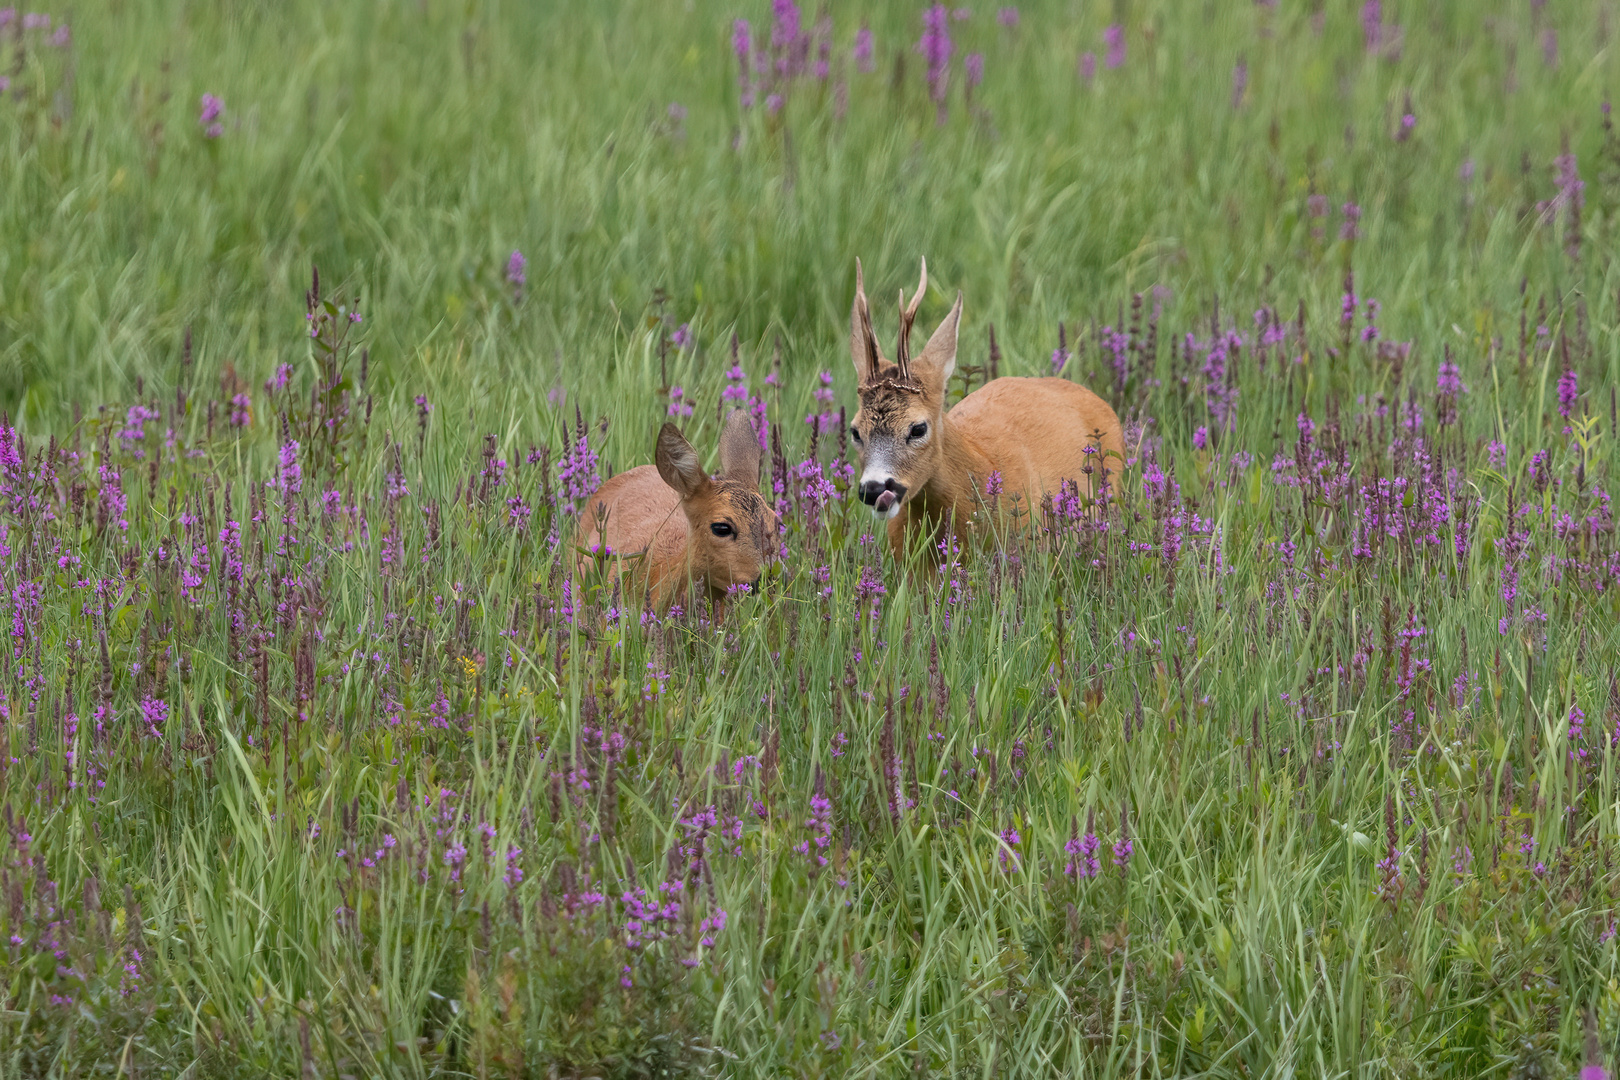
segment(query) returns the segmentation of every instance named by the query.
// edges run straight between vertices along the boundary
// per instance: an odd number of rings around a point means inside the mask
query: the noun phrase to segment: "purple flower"
[[[1324,218],[1330,213],[1330,204],[1327,196],[1322,194],[1311,194],[1306,201],[1309,215],[1313,218]]]
[[[675,385],[670,388],[669,403],[666,415],[673,417],[689,417],[693,415],[694,408],[686,399],[684,390],[680,385]]]
[[[284,496],[296,495],[301,489],[301,469],[298,462],[299,442],[290,440],[281,447],[279,454],[279,487]]]
[[[1440,394],[1454,396],[1467,390],[1462,382],[1458,366],[1448,358],[1440,365],[1437,377],[1437,390]]]
[[[223,125],[217,122],[207,126],[204,131],[204,136],[209,139],[217,139],[221,137],[223,133]]]
[[[166,723],[169,713],[169,707],[166,701],[149,696],[139,703],[139,711],[147,729],[146,734],[154,738],[162,738],[161,728]]]
[[[1083,879],[1095,878],[1100,869],[1100,862],[1096,856],[1101,842],[1088,823],[1088,830],[1084,836],[1079,838],[1072,837],[1065,844],[1064,850],[1070,857],[1065,869],[1066,875]]]
[[[55,31],[50,38],[50,42],[54,47],[61,48],[67,47],[71,41],[71,34],[68,24],[61,24]]]
[[[1015,872],[1019,870],[1021,865],[1019,855],[1008,849],[1017,847],[1021,841],[1021,837],[1016,827],[1010,825],[1007,829],[998,834],[1003,845],[998,852],[1001,869],[1005,872]]]
[[[985,494],[987,498],[993,498],[1003,492],[1003,476],[999,470],[994,470],[988,476],[985,483]]]
[[[1240,58],[1233,70],[1231,100],[1232,108],[1236,109],[1241,107],[1246,92],[1248,81],[1248,66],[1245,58]]]
[[[1543,31],[1541,40],[1543,57],[1546,65],[1550,67],[1557,67],[1559,58],[1559,51],[1558,38],[1556,30],[1549,28]]]
[[[671,102],[666,109],[666,115],[671,122],[676,125],[683,123],[688,114],[687,108],[683,105],[677,102]]]
[[[1360,17],[1363,30],[1365,47],[1369,52],[1377,50],[1381,45],[1383,38],[1382,13],[1380,0],[1365,0]]]
[[[864,22],[855,37],[852,54],[857,70],[862,73],[872,73],[875,69],[873,34],[869,27]]]
[[[951,20],[960,22],[969,20],[972,16],[972,10],[967,7],[958,7],[951,11]]]
[[[509,257],[506,267],[505,275],[507,283],[517,290],[526,284],[526,270],[527,260],[520,250],[514,249]]]
[[[767,111],[773,115],[779,112],[783,104],[783,96],[779,93],[772,93],[767,97],[766,102]]]
[[[1584,206],[1584,181],[1580,179],[1576,156],[1572,153],[1563,153],[1555,159],[1558,193],[1552,204],[1554,208],[1567,207],[1579,210]]]
[[[1396,135],[1396,142],[1404,142],[1408,140],[1415,127],[1416,119],[1412,112],[1405,112],[1402,117]]]
[[[198,121],[199,125],[207,126],[217,120],[223,112],[223,101],[218,97],[209,93],[204,93],[201,98]]]
[[[972,53],[965,56],[964,64],[966,75],[967,86],[969,90],[977,86],[982,82],[984,65],[984,58],[982,53]]]
[[[508,848],[506,855],[506,869],[503,879],[508,888],[514,888],[524,880],[524,873],[519,864],[522,853],[522,848],[513,845]]]
[[[565,512],[572,513],[577,509],[576,503],[581,503],[595,493],[601,482],[598,472],[598,454],[590,447],[587,435],[581,433],[560,464],[559,480]]]
[[[1570,416],[1578,397],[1578,377],[1573,368],[1566,368],[1558,382],[1558,411],[1560,416],[1567,420]]]
[[[1468,185],[1473,181],[1475,173],[1475,164],[1472,158],[1468,158],[1463,161],[1458,170],[1458,177],[1461,183]]]
[[[939,118],[942,122],[944,117],[943,109],[947,91],[949,63],[954,47],[948,31],[948,13],[943,3],[936,3],[923,14],[924,31],[915,49],[925,58],[927,65],[927,77],[931,97],[939,108]]]
[[[1608,1080],[1608,1073],[1602,1064],[1593,1063],[1583,1066],[1579,1074],[1579,1080]]]
[[[1096,67],[1096,55],[1092,52],[1088,51],[1081,54],[1078,61],[1077,69],[1078,75],[1084,85],[1089,86],[1095,77]]]
[[[1207,450],[1209,442],[1209,434],[1207,426],[1200,426],[1195,429],[1192,438],[1194,448],[1198,450]]]
[[[1105,64],[1110,69],[1117,69],[1125,64],[1126,56],[1125,31],[1120,24],[1113,24],[1106,28],[1103,35],[1106,52]]]
[[[671,333],[671,342],[679,349],[686,349],[692,342],[692,336],[689,323],[682,323]]]
[[[40,29],[49,29],[51,22],[51,16],[40,13],[28,13],[23,15],[21,25],[23,30]]]
[[[997,16],[997,22],[1002,26],[1009,29],[1015,29],[1020,23],[1020,14],[1017,6],[1006,6],[999,9]]]
[[[1341,208],[1345,219],[1341,227],[1340,236],[1341,240],[1352,241],[1359,237],[1359,221],[1361,217],[1361,208],[1355,203],[1346,201]]]

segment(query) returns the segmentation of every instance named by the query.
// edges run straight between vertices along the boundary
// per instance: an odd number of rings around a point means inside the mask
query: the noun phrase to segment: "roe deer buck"
[[[580,521],[578,569],[582,577],[602,557],[627,594],[646,595],[657,609],[664,610],[693,587],[702,588],[718,603],[733,585],[756,585],[777,530],[777,516],[758,492],[761,458],[758,438],[746,413],[738,409],[729,415],[720,439],[720,476],[711,479],[696,451],[673,424],[664,424],[657,439],[655,466],[639,466],[611,478],[589,499]]]
[[[859,497],[888,525],[890,547],[897,556],[903,551],[907,532],[921,528],[934,535],[953,519],[960,529],[991,496],[985,489],[999,475],[998,507],[1031,519],[1066,480],[1076,484],[1082,497],[1097,499],[1105,482],[1115,488],[1125,459],[1121,427],[1114,410],[1090,391],[1068,380],[1052,377],[1001,377],[968,395],[946,412],[946,389],[955,366],[962,294],[917,357],[911,355],[909,335],[928,281],[924,259],[918,288],[908,304],[902,288],[896,363],[882,357],[873,329],[858,258],[850,343],[859,386],[859,406],[850,430],[860,457]]]

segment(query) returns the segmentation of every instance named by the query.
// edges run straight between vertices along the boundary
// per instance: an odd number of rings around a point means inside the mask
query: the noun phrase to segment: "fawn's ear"
[[[921,354],[911,361],[910,367],[914,374],[929,387],[930,391],[942,393],[953,373],[956,361],[959,327],[962,309],[962,297],[959,291],[953,308],[934,332]]]
[[[709,480],[694,449],[673,424],[665,423],[659,433],[655,456],[656,467],[664,481],[684,499],[689,499],[704,489]]]
[[[745,484],[755,490],[759,484],[762,455],[758,436],[746,409],[736,409],[729,414],[722,432],[720,442],[720,472],[729,480]]]
[[[872,326],[867,298],[865,294],[861,262],[856,258],[856,284],[851,316],[851,353],[857,379],[857,385],[865,385],[876,377],[881,365],[881,361],[877,341]]]

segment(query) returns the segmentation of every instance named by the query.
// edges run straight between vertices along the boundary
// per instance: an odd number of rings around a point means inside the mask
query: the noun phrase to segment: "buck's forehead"
[[[862,421],[872,430],[881,431],[900,426],[908,421],[912,415],[925,411],[918,395],[885,389],[882,389],[860,396]]]

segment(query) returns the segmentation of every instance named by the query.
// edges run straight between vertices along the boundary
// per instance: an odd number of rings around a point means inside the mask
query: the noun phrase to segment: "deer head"
[[[851,319],[851,347],[858,383],[859,406],[849,431],[857,446],[861,467],[858,489],[861,500],[881,518],[892,519],[940,468],[943,452],[942,427],[947,386],[955,365],[962,300],[959,292],[954,306],[916,357],[911,356],[910,332],[927,285],[926,261],[922,262],[919,284],[908,304],[903,288],[900,293],[896,362],[891,363],[881,355],[873,328],[864,287],[861,264],[857,258],[856,290]]]
[[[693,583],[703,582],[711,592],[722,593],[735,584],[756,585],[777,531],[777,516],[758,492],[762,451],[746,411],[737,409],[728,416],[720,439],[720,476],[711,479],[696,452],[674,425],[666,423],[659,433],[654,461],[661,477],[677,493],[688,524],[686,556],[688,574]]]

